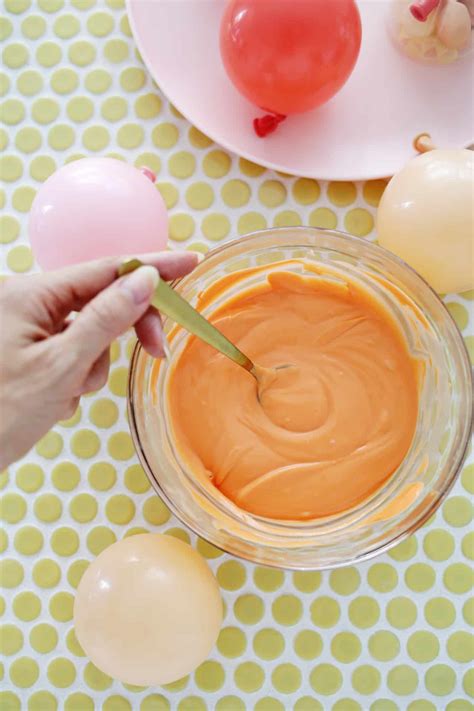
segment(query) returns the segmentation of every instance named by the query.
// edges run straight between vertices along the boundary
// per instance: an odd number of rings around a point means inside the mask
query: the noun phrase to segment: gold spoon
[[[160,278],[151,303],[154,307],[188,331],[201,339],[253,375],[259,384],[262,376],[266,371],[274,371],[256,365],[217,329],[182,297],[168,284]],[[135,258],[126,261],[119,267],[119,276],[122,276],[144,265],[141,261]],[[277,366],[285,368],[289,366]]]

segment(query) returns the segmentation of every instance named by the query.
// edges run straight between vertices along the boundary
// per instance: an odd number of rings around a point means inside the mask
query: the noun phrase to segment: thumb
[[[116,281],[101,292],[83,308],[71,325],[61,336],[65,342],[65,347],[73,349],[75,355],[80,357],[86,365],[91,364],[108,348],[110,344],[138,321],[148,308],[160,277],[156,268],[151,266],[142,266],[135,271]]]

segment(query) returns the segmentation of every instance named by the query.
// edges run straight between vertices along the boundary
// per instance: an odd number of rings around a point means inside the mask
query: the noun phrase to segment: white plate
[[[389,39],[386,27],[387,0],[363,0],[359,3],[363,27],[362,50],[355,69],[346,86],[329,102],[315,111],[289,117],[275,133],[261,140],[253,132],[252,119],[263,113],[243,98],[229,81],[222,64],[219,49],[219,27],[226,0],[128,0],[128,11],[133,32],[141,54],[154,79],[178,110],[204,133],[227,149],[259,164],[292,174],[331,180],[351,180],[376,178],[394,175],[413,154],[412,141],[419,132],[430,132],[436,144],[444,147],[467,146],[473,140],[473,69],[472,54],[449,66],[430,66],[417,63],[399,53]]]

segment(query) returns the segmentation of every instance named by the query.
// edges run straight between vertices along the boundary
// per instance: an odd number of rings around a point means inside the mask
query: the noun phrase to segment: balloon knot
[[[263,138],[272,133],[276,130],[279,124],[286,119],[286,115],[276,114],[267,114],[265,115],[254,119],[253,124],[254,129],[256,134],[261,138]]]
[[[144,175],[153,183],[155,183],[156,179],[156,175],[155,174],[152,170],[147,167],[141,167],[140,169],[143,175]]]
[[[439,4],[441,0],[419,0],[410,5],[410,11],[413,17],[417,20],[421,22],[425,22],[430,14]]]

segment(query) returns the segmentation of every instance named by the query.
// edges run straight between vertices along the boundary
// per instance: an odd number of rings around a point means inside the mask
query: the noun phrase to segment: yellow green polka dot
[[[424,592],[431,588],[434,584],[436,576],[435,572],[432,566],[424,563],[415,563],[407,568],[405,572],[405,581],[407,586],[414,592]]]
[[[11,34],[13,30],[12,22],[6,17],[2,16],[0,19],[0,40],[3,41],[8,38]],[[11,2],[11,0],[8,1]]]
[[[105,510],[106,515],[109,521],[115,524],[124,525],[129,523],[135,515],[135,505],[132,499],[125,495],[121,494],[114,495],[107,502]]]
[[[146,79],[144,71],[138,68],[126,68],[120,75],[120,84],[123,89],[128,92],[138,91],[140,89],[144,86]]]
[[[196,166],[194,155],[186,151],[179,151],[171,156],[168,162],[169,172],[176,178],[184,179],[189,177],[194,173]]]
[[[21,245],[13,248],[8,252],[7,259],[7,264],[12,271],[19,273],[23,273],[29,271],[33,265],[33,256],[29,247]]]
[[[75,138],[74,132],[72,128],[65,124],[60,124],[53,127],[48,133],[48,142],[51,148],[60,151],[66,150],[73,145]]]
[[[217,579],[221,587],[227,590],[236,590],[242,587],[246,580],[246,571],[243,565],[239,562],[230,560],[220,565],[217,571]]]
[[[59,527],[53,532],[51,538],[51,546],[54,552],[58,555],[64,557],[72,555],[76,552],[79,546],[79,540],[78,535],[74,529],[66,527]]]
[[[13,611],[16,617],[21,620],[26,622],[37,618],[40,614],[42,605],[38,596],[33,593],[28,591],[17,594],[13,601]]]
[[[62,450],[64,445],[63,439],[60,434],[54,431],[51,431],[39,441],[35,448],[37,453],[43,457],[48,459],[52,459],[58,456]]]
[[[252,693],[258,691],[263,685],[265,677],[264,671],[259,665],[254,662],[244,662],[237,667],[234,673],[234,680],[238,688],[245,693]]]
[[[410,598],[401,596],[389,601],[386,608],[386,614],[388,620],[392,626],[398,629],[405,629],[411,627],[415,623],[417,616],[417,608],[414,602]]]
[[[342,663],[347,663],[355,661],[360,656],[362,647],[359,639],[355,634],[348,632],[340,632],[334,636],[331,642],[331,654],[336,660]]]
[[[129,459],[133,456],[134,452],[133,442],[130,436],[127,432],[117,432],[110,436],[107,443],[107,449],[110,456],[115,459],[121,461]]]
[[[38,587],[43,588],[54,588],[61,579],[61,570],[58,564],[54,560],[48,559],[44,559],[36,562],[33,568],[32,574],[33,580]]]
[[[462,594],[471,590],[474,585],[474,571],[472,567],[463,563],[455,563],[448,566],[445,570],[443,576],[443,581],[444,585],[449,592],[456,594]]]
[[[424,613],[426,621],[433,627],[440,629],[448,627],[454,622],[456,615],[454,605],[449,599],[441,597],[434,597],[427,601],[424,608]]]
[[[257,177],[261,175],[265,172],[265,168],[246,159],[240,157],[239,161],[239,165],[240,171],[249,177]]]
[[[260,621],[264,613],[264,604],[261,598],[253,594],[246,594],[237,598],[234,605],[234,612],[235,616],[242,624],[251,625],[255,624]]]
[[[349,233],[356,236],[363,237],[369,234],[374,229],[374,218],[366,209],[360,208],[354,208],[346,213],[344,221],[345,230]]]
[[[450,302],[445,304],[452,317],[455,321],[457,325],[460,330],[464,330],[467,326],[469,322],[469,313],[465,306],[455,302]]]
[[[47,668],[47,676],[52,685],[58,688],[66,688],[72,685],[76,678],[76,671],[73,663],[69,659],[63,658],[57,658],[50,662]]]
[[[272,592],[278,589],[284,583],[284,575],[283,571],[277,569],[264,567],[256,567],[253,576],[255,583],[259,589],[265,592]]]
[[[188,239],[194,234],[195,224],[193,219],[190,215],[183,213],[177,213],[179,214],[172,215],[169,222],[169,233],[171,239],[180,242]]]
[[[278,624],[289,626],[296,624],[298,622],[302,615],[303,610],[301,601],[296,596],[287,594],[289,595],[283,595],[275,599],[272,605],[272,613],[273,617]]]
[[[77,588],[82,577],[85,571],[89,565],[89,561],[85,560],[75,560],[68,569],[67,575],[67,579],[69,583],[73,588]]]
[[[296,636],[293,645],[296,653],[302,660],[311,660],[319,656],[323,648],[323,642],[321,636],[316,632],[312,630],[301,630]]]
[[[425,678],[425,686],[429,692],[436,696],[444,696],[450,694],[454,688],[456,680],[456,674],[454,670],[446,665],[442,664],[438,664],[431,667],[426,671]]]
[[[255,212],[249,212],[241,216],[238,221],[238,228],[239,234],[245,234],[264,229],[268,226],[265,218],[262,214]]]
[[[293,582],[296,588],[301,592],[308,593],[313,592],[320,586],[321,582],[321,574],[318,572],[304,571],[293,573]]]
[[[355,201],[357,193],[354,183],[341,181],[343,182],[330,182],[327,191],[329,200],[335,205],[339,207],[346,206]]]
[[[110,141],[110,137],[107,128],[100,126],[92,126],[84,130],[82,137],[82,142],[85,148],[94,152],[100,151],[107,147]]]
[[[310,682],[311,686],[316,693],[326,696],[335,694],[340,688],[342,684],[342,675],[338,668],[330,664],[320,664],[313,669],[310,674]]]
[[[84,672],[84,679],[87,685],[92,689],[97,691],[101,691],[109,688],[112,683],[112,679],[107,675],[102,672],[90,662],[86,666]]]
[[[28,61],[29,54],[26,45],[18,43],[13,43],[6,46],[2,53],[2,58],[5,66],[11,69],[16,69],[26,64]]]
[[[89,418],[94,425],[101,428],[107,428],[113,426],[117,421],[119,413],[117,405],[112,400],[105,398],[101,398],[93,403],[89,411]]]
[[[80,470],[73,462],[67,461],[63,461],[55,466],[52,471],[51,477],[54,485],[57,489],[64,492],[71,491],[76,488],[80,480]]]
[[[21,30],[25,37],[32,40],[37,39],[43,35],[46,30],[46,23],[43,17],[39,15],[30,15],[23,20],[21,26]]]
[[[91,521],[96,516],[98,507],[95,498],[89,494],[84,493],[76,496],[72,499],[69,505],[69,510],[71,515],[74,520],[80,523],[85,523]]]
[[[328,208],[318,208],[311,212],[309,218],[309,225],[317,228],[332,229],[336,228],[337,224],[337,215],[333,211]]]
[[[62,53],[60,46],[53,42],[48,41],[39,46],[36,53],[36,58],[39,64],[45,68],[49,68],[56,65],[61,61]]]
[[[202,539],[198,538],[196,545],[197,549],[202,556],[208,559],[214,559],[219,557],[223,555],[223,551],[217,548],[213,545]]]
[[[294,198],[299,204],[306,205],[316,202],[319,198],[320,194],[320,188],[318,182],[311,179],[301,178],[296,180],[292,189],[292,193]]]
[[[117,134],[117,142],[120,147],[127,149],[137,148],[143,142],[144,136],[143,128],[137,124],[125,124],[127,125],[121,126]]]
[[[104,70],[100,69],[91,71],[86,77],[85,82],[86,89],[94,94],[101,94],[105,92],[109,89],[112,82],[112,79],[110,74]]]
[[[104,526],[98,526],[91,531],[87,536],[86,542],[88,550],[95,555],[97,555],[116,541],[116,537],[112,530]]]
[[[208,147],[213,144],[211,139],[210,139],[198,129],[193,126],[191,126],[188,133],[189,139],[191,144],[195,147],[200,149]]]
[[[115,468],[109,462],[97,462],[90,467],[88,475],[88,481],[91,487],[99,491],[105,491],[110,489],[114,485],[117,476]]]
[[[381,682],[381,675],[378,669],[370,665],[362,665],[354,670],[351,677],[352,685],[355,691],[362,695],[369,695],[375,693],[379,687]]]
[[[459,496],[451,496],[445,503],[443,507],[443,517],[448,524],[454,527],[461,527],[466,526],[472,522],[473,516],[473,504],[467,497]]]
[[[108,384],[111,391],[115,396],[125,397],[127,392],[128,373],[128,369],[122,366],[111,371],[109,378]]]
[[[39,669],[36,661],[27,657],[20,657],[13,661],[10,667],[10,678],[14,685],[20,688],[30,688],[37,681],[39,674]]]
[[[244,206],[249,201],[251,193],[249,185],[243,181],[236,178],[225,183],[221,191],[222,198],[227,206],[235,208]]]
[[[380,609],[377,601],[373,598],[366,596],[361,596],[352,600],[349,606],[349,620],[357,627],[363,629],[368,628],[376,624],[380,616]]]
[[[432,632],[426,631],[417,631],[410,636],[407,642],[407,650],[410,657],[417,663],[425,663],[433,661],[438,656],[440,645],[437,637]]]
[[[412,558],[416,553],[418,548],[417,540],[413,535],[399,544],[389,551],[388,555],[395,560],[399,561],[399,562],[408,560]]]
[[[82,40],[78,42],[74,42],[69,48],[68,57],[72,63],[79,67],[86,67],[94,61],[96,57],[96,53],[94,45],[89,42],[85,42]]]
[[[434,529],[425,536],[423,542],[423,548],[425,553],[431,560],[439,562],[447,560],[452,554],[454,550],[454,538],[448,531],[441,529]]]
[[[0,215],[0,242],[4,244],[9,243],[13,241],[17,238],[19,234],[20,228],[19,222],[13,217],[9,215]]]
[[[210,241],[219,241],[227,237],[231,229],[230,221],[226,215],[217,213],[213,213],[205,217],[202,223],[202,232]]]
[[[35,626],[31,631],[29,636],[30,644],[34,650],[41,654],[46,654],[52,651],[57,646],[58,640],[58,635],[56,629],[51,625],[46,623],[42,623]]]
[[[75,692],[66,698],[64,706],[64,711],[95,711],[95,707],[93,699],[89,696],[81,692]]]
[[[331,588],[337,593],[341,595],[347,595],[351,594],[357,590],[360,584],[360,574],[356,568],[351,567],[349,568],[343,568],[332,571],[329,578]]]
[[[65,592],[59,592],[52,597],[49,604],[49,610],[52,617],[59,622],[65,622],[72,619],[73,613],[74,598],[72,594]]]
[[[110,62],[115,63],[119,63],[126,60],[129,54],[129,48],[126,42],[120,39],[113,39],[105,43],[104,49],[104,55]]]
[[[210,178],[217,179],[227,175],[231,167],[231,159],[229,155],[223,151],[216,149],[207,153],[203,160],[202,166],[205,174]]]
[[[225,679],[225,673],[221,664],[215,661],[209,660],[203,663],[196,669],[194,677],[196,684],[200,690],[210,693],[217,691],[223,686]]]
[[[33,96],[42,90],[43,86],[43,79],[40,73],[33,70],[27,70],[19,75],[17,82],[17,87],[20,93],[26,96]]]
[[[52,13],[56,12],[64,7],[64,0],[38,0],[39,8],[45,12]]]
[[[21,703],[19,698],[13,692],[7,691],[0,691],[0,706],[7,711],[21,711]]]
[[[58,706],[58,702],[55,696],[49,692],[45,691],[38,691],[31,695],[28,700],[28,711],[57,711]]]
[[[272,672],[271,679],[273,687],[279,692],[285,694],[295,693],[300,688],[302,680],[302,675],[298,667],[290,663],[285,663],[277,666]]]
[[[24,498],[18,494],[14,493],[5,493],[0,499],[0,518],[7,523],[13,524],[24,518],[27,510],[27,506]]]
[[[461,479],[463,487],[465,488],[465,490],[474,495],[474,464],[466,466],[463,470]]]
[[[326,628],[330,628],[337,624],[340,616],[340,608],[338,602],[334,599],[327,596],[322,596],[317,598],[311,603],[310,612],[312,621],[317,627]]]
[[[16,531],[14,538],[14,546],[17,551],[18,552],[23,555],[34,555],[40,551],[44,542],[43,535],[40,530],[32,526],[26,526]]]
[[[297,700],[294,706],[294,711],[324,711],[322,704],[319,701],[312,697],[304,696]]]
[[[370,636],[368,643],[368,648],[372,657],[378,661],[382,661],[383,662],[392,660],[399,654],[400,648],[400,643],[398,637],[390,631],[381,630]]]
[[[0,157],[0,179],[6,182],[13,182],[19,179],[23,173],[23,165],[19,158],[15,156],[4,155]]]
[[[8,545],[8,537],[6,532],[2,529],[0,529],[0,553],[2,553],[7,549]]]
[[[177,527],[173,527],[166,530],[164,535],[168,535],[189,544],[190,542],[190,537],[187,531],[181,528]]]
[[[366,182],[363,187],[363,196],[366,202],[371,206],[378,207],[381,198],[387,184],[387,181],[383,179],[379,179]]]
[[[12,624],[0,625],[0,654],[9,656],[17,653],[23,647],[23,634],[19,628]]]
[[[246,636],[243,631],[236,627],[224,627],[220,633],[217,642],[217,648],[222,655],[228,658],[235,658],[241,656],[245,651],[247,644]]]
[[[191,208],[198,210],[206,209],[211,206],[214,200],[214,192],[211,186],[204,182],[197,182],[188,187],[185,194],[186,201]]]
[[[158,183],[156,186],[162,197],[167,208],[169,209],[175,206],[178,201],[179,197],[178,191],[174,185],[170,183],[165,182],[163,183]]]
[[[42,182],[48,178],[56,169],[56,165],[53,159],[47,156],[41,156],[34,158],[30,165],[30,173],[31,177],[38,181]]]
[[[262,183],[259,189],[258,194],[260,200],[265,206],[273,208],[279,206],[285,201],[287,193],[286,188],[283,183],[273,180],[267,180]]]
[[[31,208],[32,203],[37,192],[32,188],[24,186],[16,189],[13,194],[12,199],[12,204],[15,209],[20,212],[25,213],[29,212]],[[24,144],[24,150],[26,147]]]
[[[105,12],[97,12],[90,16],[87,21],[87,29],[94,37],[104,37],[112,32],[114,25],[113,15]]]
[[[70,14],[60,16],[56,19],[53,25],[53,32],[61,39],[69,39],[76,35],[80,30],[80,23],[76,16]]]
[[[83,429],[74,433],[70,443],[72,452],[78,457],[82,459],[87,459],[96,455],[100,448],[100,440],[97,434],[93,430]]]
[[[142,699],[140,706],[140,711],[170,711],[170,703],[163,695],[159,694],[152,694]]]
[[[79,123],[87,121],[92,117],[94,110],[94,104],[86,97],[75,97],[68,102],[66,109],[69,118],[73,121]]]
[[[294,211],[290,210],[286,210],[277,214],[274,219],[273,223],[275,227],[285,227],[298,226],[302,224],[301,217]]]
[[[162,102],[159,96],[150,92],[139,97],[135,102],[134,107],[137,117],[145,120],[155,118],[160,112],[162,108]]]
[[[0,106],[0,113],[3,123],[10,125],[15,125],[22,121],[25,115],[25,110],[22,102],[15,99],[10,99],[3,102]]]

